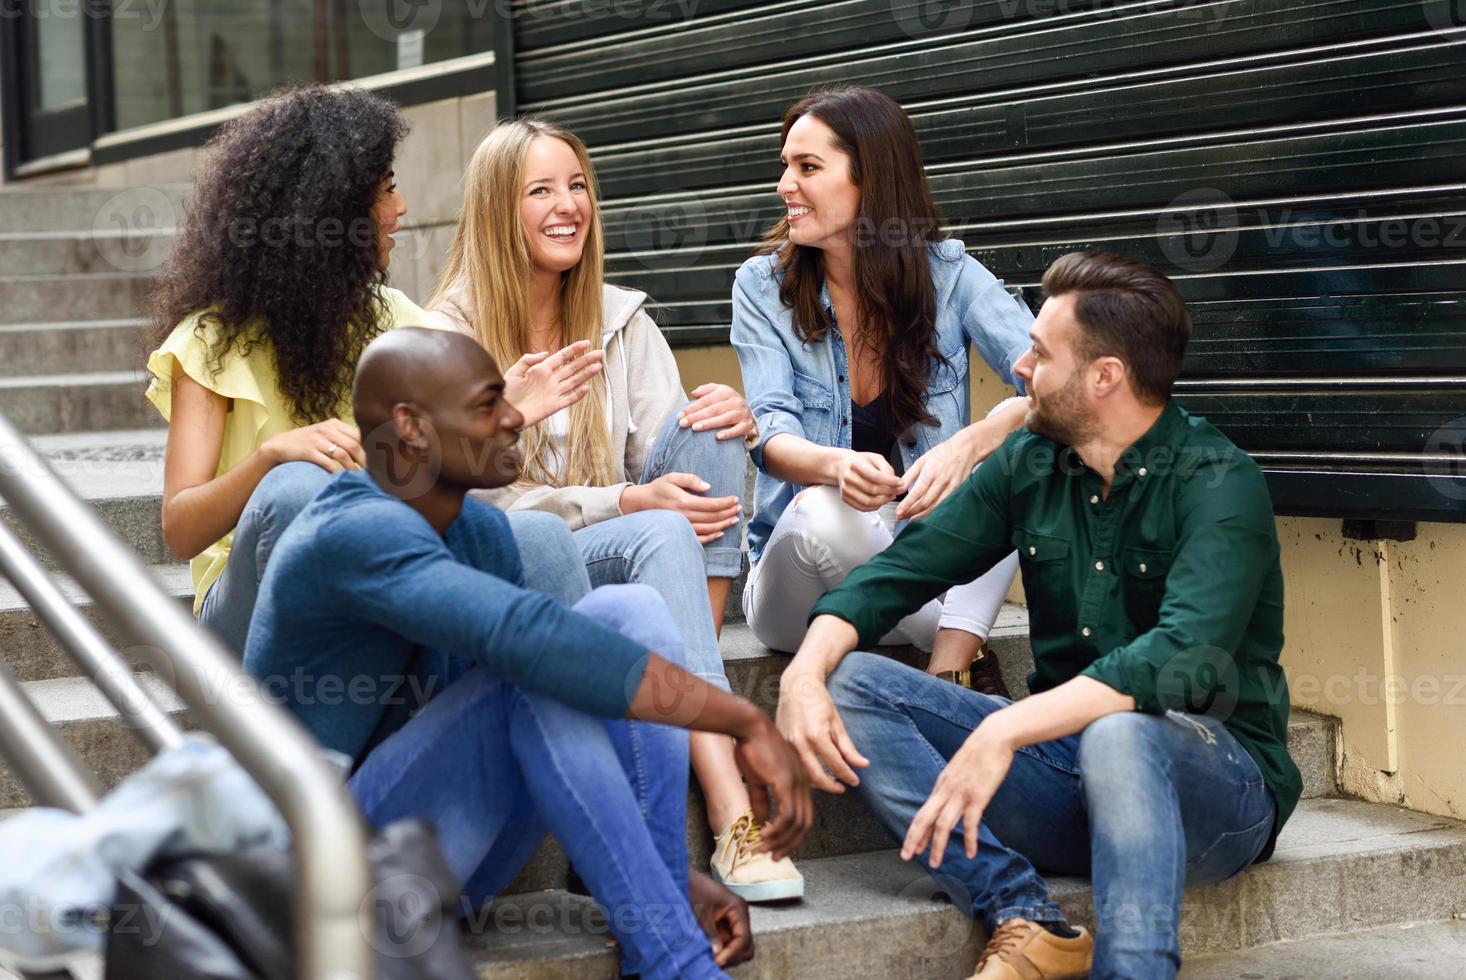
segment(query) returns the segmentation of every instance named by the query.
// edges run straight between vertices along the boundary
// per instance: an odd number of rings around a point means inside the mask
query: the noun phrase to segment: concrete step
[[[1257,949],[1255,963],[1271,964],[1272,944],[1403,923],[1446,919],[1460,910],[1466,887],[1466,824],[1386,806],[1341,800],[1306,800],[1283,832],[1274,858],[1225,883],[1186,890],[1181,927],[1182,947],[1188,958]],[[752,910],[758,957],[732,974],[742,980],[822,976],[903,980],[967,976],[985,940],[984,931],[940,897],[926,872],[888,851],[802,862],[808,888],[804,901]],[[470,917],[468,942],[482,978],[547,978],[585,980],[615,977],[615,953],[606,946],[605,917],[589,913],[590,901],[552,891],[503,897]],[[1049,888],[1074,922],[1091,924],[1092,894],[1086,879],[1053,877]],[[1459,972],[1399,974],[1387,970],[1355,976],[1461,976]],[[1309,971],[1286,976],[1350,976],[1333,970]],[[1459,957],[1436,963],[1443,970],[1459,969]],[[1197,970],[1211,968],[1198,958]]]
[[[42,322],[109,319],[138,316],[145,308],[153,283],[152,275],[144,273],[130,273],[111,270],[105,272],[52,275],[0,275],[0,323],[23,324]]]
[[[21,597],[8,582],[0,580],[0,661],[22,681],[47,680],[76,676],[78,671],[71,659],[59,647],[47,629],[37,620]],[[58,584],[104,638],[131,662],[140,662],[132,650],[138,640],[120,632],[100,616],[94,603],[68,576],[58,576]],[[191,609],[193,596],[192,580],[186,564],[152,566],[150,570],[163,590]]]
[[[25,682],[23,688],[46,718],[73,747],[107,788],[146,762],[149,752],[89,680],[77,676]],[[176,695],[155,675],[145,673],[136,675],[157,704],[176,717],[183,718],[183,707]],[[0,767],[0,808],[30,806],[30,796],[6,767]]]
[[[0,411],[23,433],[34,435],[66,433],[96,433],[166,425],[160,415],[144,397],[145,375],[140,371],[107,371],[0,378]]]
[[[145,362],[149,348],[144,339],[145,320],[138,318],[0,325],[0,377],[23,378],[33,375],[67,374],[77,372],[104,372],[139,369]]]
[[[1466,976],[1466,921],[1459,917],[1439,922],[1410,923],[1273,945],[1239,952],[1197,958],[1188,962],[1180,974],[1181,980],[1296,980],[1307,977],[1327,977],[1331,980],[1376,980],[1387,977],[1397,980],[1444,980]]]
[[[7,275],[20,276],[89,273],[154,272],[161,267],[176,240],[175,229],[170,227],[123,230],[0,233],[0,267]]]
[[[0,192],[0,234],[9,234],[65,231],[107,233],[136,233],[175,227],[189,188],[183,183],[125,188],[92,188],[70,187],[38,188],[7,188]]]

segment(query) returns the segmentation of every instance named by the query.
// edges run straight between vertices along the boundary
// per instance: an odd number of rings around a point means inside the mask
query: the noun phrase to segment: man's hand
[[[776,717],[779,730],[793,747],[815,787],[831,794],[843,793],[847,785],[853,787],[860,783],[853,767],[866,768],[870,762],[858,752],[848,735],[826,687],[824,678],[817,673],[792,666],[782,674]],[[826,769],[837,777],[831,778]]]
[[[775,860],[781,859],[794,851],[806,836],[813,822],[813,806],[808,775],[791,748],[767,716],[756,710],[751,713],[746,730],[735,733],[735,762],[746,780],[755,820],[763,825],[759,850],[769,852]],[[770,822],[771,792],[778,806],[777,816]]]
[[[902,480],[896,476],[890,462],[875,453],[849,452],[837,465],[837,483],[843,500],[854,509],[864,512],[875,511],[899,494],[902,488]]]
[[[755,953],[747,902],[699,870],[691,869],[689,873],[689,895],[691,904],[701,927],[710,940],[717,965],[721,967],[731,967],[751,960]]]
[[[906,495],[896,509],[896,518],[917,520],[925,516],[966,480],[980,460],[967,441],[956,436],[934,447],[918,459],[902,478],[902,488]]]
[[[970,859],[977,855],[979,827],[983,812],[1002,783],[1011,766],[1016,748],[1001,737],[992,735],[997,726],[990,727],[986,722],[972,733],[942,771],[928,799],[915,816],[909,828],[901,850],[902,860],[909,860],[924,851],[930,850],[930,868],[939,869],[952,829],[961,821],[966,855]]]
[[[715,438],[720,441],[743,437],[755,430],[755,422],[745,399],[733,388],[724,384],[709,383],[700,386],[691,392],[694,401],[678,413],[679,426],[685,428],[690,427],[695,431],[718,430]]]

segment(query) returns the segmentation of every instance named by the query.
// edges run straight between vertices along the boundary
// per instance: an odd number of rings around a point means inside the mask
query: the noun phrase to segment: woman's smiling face
[[[532,262],[537,271],[561,273],[572,268],[580,261],[593,216],[593,206],[588,179],[574,150],[561,139],[540,136],[531,142],[525,156],[520,205],[521,222],[529,243]]]
[[[822,248],[838,241],[846,241],[860,209],[860,191],[851,174],[851,156],[836,147],[835,131],[813,114],[805,114],[791,126],[781,154],[783,174],[776,190],[786,204],[790,239],[794,244]]]

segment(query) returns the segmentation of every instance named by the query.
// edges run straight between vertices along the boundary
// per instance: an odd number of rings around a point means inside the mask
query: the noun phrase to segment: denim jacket
[[[740,362],[746,398],[759,427],[761,441],[750,451],[757,468],[753,515],[748,528],[751,561],[757,561],[780,515],[800,488],[772,478],[764,468],[762,447],[773,435],[788,432],[823,446],[851,447],[851,405],[846,346],[838,323],[819,343],[800,342],[778,293],[781,279],[774,255],[759,255],[745,262],[736,273],[731,338]],[[930,245],[931,272],[935,290],[937,347],[947,363],[932,361],[924,404],[937,424],[913,427],[898,438],[902,460],[908,470],[923,454],[970,423],[968,353],[971,345],[1005,381],[1023,388],[1012,367],[1030,345],[1031,312],[1004,289],[1002,282],[967,254],[961,240],[949,239]],[[833,323],[835,316],[827,288],[822,288],[821,300]]]

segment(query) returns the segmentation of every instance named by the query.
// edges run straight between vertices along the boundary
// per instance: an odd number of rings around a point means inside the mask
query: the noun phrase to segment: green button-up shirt
[[[862,566],[816,604],[810,615],[833,614],[856,627],[861,646],[873,643],[907,615],[955,584],[972,580],[1017,548],[1029,610],[1035,670],[1028,679],[1031,692],[1042,692],[1083,674],[1133,697],[1139,710],[1155,713],[1171,710],[1216,715],[1256,761],[1277,805],[1277,820],[1262,858],[1270,857],[1278,832],[1301,796],[1301,776],[1285,748],[1290,699],[1279,659],[1283,641],[1283,585],[1276,528],[1268,489],[1259,467],[1210,424],[1169,402],[1149,432],[1121,456],[1108,495],[1100,478],[1069,448],[1020,429],[933,513],[907,527],[889,548]]]

